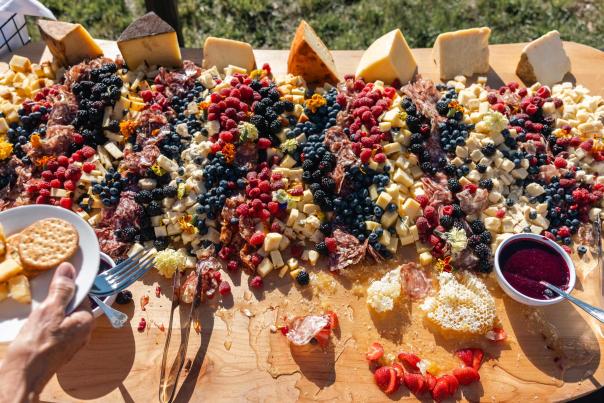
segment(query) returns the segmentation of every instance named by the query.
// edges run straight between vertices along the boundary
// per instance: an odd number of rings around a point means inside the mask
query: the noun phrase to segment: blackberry
[[[322,190],[318,190],[313,194],[314,198],[314,201],[318,203],[322,203],[326,198],[326,193]]]
[[[166,237],[160,237],[156,239],[153,242],[154,247],[159,251],[166,249],[169,245],[170,240]]]
[[[446,100],[439,100],[436,105],[436,109],[439,114],[443,116],[446,116],[449,110],[448,103]]]
[[[410,151],[415,154],[419,154],[423,152],[424,148],[422,144],[414,143],[416,144],[412,144],[409,148],[409,152]]]
[[[116,303],[123,305],[127,304],[131,302],[133,298],[131,291],[127,290],[119,291],[116,297]]]
[[[410,143],[413,144],[421,144],[423,141],[423,137],[421,133],[412,133],[410,137]]]
[[[468,246],[474,249],[475,248],[480,244],[481,244],[481,239],[479,235],[473,235],[468,238]]]
[[[485,156],[492,156],[495,154],[496,150],[495,146],[493,143],[489,143],[480,149]]]
[[[446,229],[450,229],[453,225],[454,222],[453,217],[447,215],[443,215],[440,219],[440,224]]]
[[[163,191],[163,193],[164,197],[171,198],[173,198],[177,196],[177,188],[174,186],[165,186],[162,191]]]
[[[483,259],[485,260],[480,260],[478,267],[479,272],[484,273],[490,273],[492,270],[492,265],[489,259]]]
[[[152,198],[157,201],[161,200],[164,198],[164,194],[161,188],[156,188],[151,191]]]
[[[335,164],[336,162],[336,156],[330,152],[328,151],[326,151],[322,158],[322,161],[329,163],[331,165]]]
[[[321,254],[322,255],[328,255],[329,253],[329,251],[324,241],[321,242],[317,243],[315,246],[315,250]]]
[[[454,178],[450,178],[449,180],[448,178],[448,187],[451,192],[456,193],[462,190],[462,187],[458,179]]]
[[[411,132],[415,132],[419,131],[420,127],[420,120],[418,117],[411,114],[408,114],[406,121],[407,127]]]
[[[150,217],[157,216],[162,214],[162,208],[160,203],[159,202],[154,200],[155,201],[151,201],[147,207],[147,213]]]
[[[491,191],[493,187],[493,181],[490,179],[483,179],[479,181],[479,186],[489,191]]]
[[[125,242],[133,242],[135,237],[137,234],[137,230],[133,227],[125,227],[127,228],[123,228],[120,232],[119,240]]]
[[[308,159],[307,159],[302,163],[302,167],[304,171],[310,171],[314,168],[314,164],[312,160]]]
[[[259,115],[253,115],[250,119],[250,123],[252,123],[258,130],[258,131],[262,133],[267,131],[268,125],[266,119]]]
[[[479,173],[483,173],[486,172],[487,168],[487,166],[482,164],[478,164],[477,163],[476,168]]]
[[[492,240],[492,236],[490,232],[489,231],[485,231],[479,235],[480,239],[481,239],[482,243],[489,245],[491,245],[490,244]]]
[[[272,120],[269,127],[270,128],[270,132],[273,134],[278,134],[281,130],[282,126],[280,121],[278,120]]]
[[[424,172],[431,173],[433,169],[432,164],[429,162],[425,162],[421,163],[421,168]]]
[[[152,196],[150,191],[146,190],[141,190],[141,191],[136,194],[135,193],[134,200],[139,204],[146,204],[152,201]]]
[[[319,170],[317,170],[312,173],[312,179],[316,181],[322,180],[320,179],[323,178],[324,174]]]
[[[485,227],[482,221],[478,219],[469,224],[474,234],[480,234],[484,232],[485,231]]]
[[[456,166],[452,164],[447,164],[443,169],[446,174],[450,176],[452,176],[456,174]]]
[[[310,182],[312,180],[312,176],[310,171],[304,171],[302,174],[302,178],[303,182]]]
[[[302,270],[297,274],[296,279],[297,283],[303,286],[308,285],[310,280],[309,273],[304,270]]]
[[[325,174],[331,172],[332,168],[330,163],[325,161],[321,161],[319,164],[319,170]]]
[[[333,192],[335,189],[335,180],[330,177],[324,177],[321,181],[321,188],[327,192]]]
[[[464,213],[459,204],[453,204],[453,217],[459,218],[463,217]]]
[[[310,184],[309,188],[311,192],[311,193],[315,194],[314,193],[321,189],[321,185],[318,183],[314,183]]]
[[[283,101],[284,109],[287,112],[293,112],[295,105],[290,101]]]
[[[330,223],[329,222],[325,222],[320,225],[319,230],[326,236],[330,235],[332,231],[332,227]]]
[[[486,259],[490,257],[491,252],[491,248],[488,245],[481,243],[475,247],[475,252],[478,257],[482,259]]]

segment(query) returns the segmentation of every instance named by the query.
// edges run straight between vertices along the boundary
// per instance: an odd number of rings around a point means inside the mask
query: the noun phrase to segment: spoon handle
[[[112,308],[103,302],[101,299],[94,295],[89,295],[97,304],[107,317],[111,324],[115,328],[119,328],[123,327],[128,320],[128,316],[122,312]]]
[[[576,305],[582,309],[596,319],[602,323],[604,323],[604,310],[589,304],[572,296],[564,291],[555,286],[544,281],[541,281],[541,284],[545,286],[551,290],[562,296]]]

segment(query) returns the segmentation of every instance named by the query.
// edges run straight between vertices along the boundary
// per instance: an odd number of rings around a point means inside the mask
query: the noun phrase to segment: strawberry
[[[432,396],[435,401],[439,402],[445,399],[451,395],[449,392],[449,385],[446,379],[442,377],[436,379],[436,382],[432,391]]]
[[[338,318],[336,313],[332,311],[326,311],[325,314],[329,316],[329,322],[326,328],[333,329],[331,330],[338,328],[339,324]]]
[[[459,383],[458,379],[454,376],[449,374],[445,374],[442,378],[443,378],[447,381],[449,393],[451,395],[455,394],[455,393],[459,387]]]
[[[488,332],[487,331],[486,338],[492,341],[501,341],[506,339],[507,335],[505,331],[501,328],[493,328],[493,329]]]
[[[375,381],[378,386],[384,393],[389,394],[394,392],[399,388],[399,384],[394,367],[384,366],[377,369],[374,373],[374,377]]]
[[[434,388],[436,384],[436,377],[429,373],[425,373],[424,377],[426,384],[427,390],[431,392]]]
[[[337,251],[337,242],[335,238],[331,237],[326,237],[324,240],[325,244],[327,248],[330,253],[333,253]]]
[[[256,231],[250,238],[249,243],[254,246],[258,246],[262,245],[264,241],[265,235],[264,233],[260,231]]]
[[[402,362],[409,367],[413,369],[418,369],[417,365],[421,360],[418,356],[412,353],[411,353],[402,352],[398,354],[398,359]]]
[[[471,349],[473,353],[473,357],[472,366],[475,370],[479,370],[484,356],[484,352],[480,349],[478,348],[474,348],[472,349]]]
[[[398,380],[400,384],[404,383],[404,376],[405,372],[403,367],[402,365],[398,363],[394,363],[392,366],[394,369],[396,373]]]
[[[376,361],[380,359],[384,354],[384,350],[382,345],[381,344],[377,342],[373,342],[370,346],[368,351],[366,355],[367,360],[372,361]]]
[[[462,385],[468,385],[476,381],[480,381],[480,376],[477,370],[471,367],[463,367],[461,368],[455,368],[453,371],[454,378]]]
[[[473,366],[473,353],[472,349],[466,348],[468,349],[463,349],[457,350],[455,354],[462,362],[464,366],[471,367]]]
[[[425,382],[424,378],[421,374],[417,374],[406,372],[403,379],[406,386],[413,394],[418,395],[423,393],[427,390],[427,386]]]
[[[322,348],[325,348],[329,343],[329,339],[331,334],[331,330],[329,328],[325,328],[318,332],[319,333],[314,336],[314,338]]]

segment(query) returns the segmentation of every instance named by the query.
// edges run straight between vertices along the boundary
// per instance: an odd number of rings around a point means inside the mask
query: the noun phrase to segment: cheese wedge
[[[122,33],[117,41],[118,46],[123,57],[126,63],[130,69],[136,69],[140,66],[145,64],[149,66],[153,65],[169,67],[180,67],[182,64],[181,54],[176,33],[173,28],[153,12],[149,12],[131,23]]]
[[[362,78],[366,81],[370,82],[380,80],[388,84],[393,83],[396,79],[401,85],[409,82],[414,76],[417,69],[417,63],[402,33],[399,29],[395,29],[379,38],[374,42],[370,46],[364,53],[360,61],[356,71],[357,78]]]
[[[531,85],[538,82],[544,85],[551,86],[563,80],[566,73],[570,72],[571,66],[571,62],[564,49],[563,44],[558,31],[552,31],[526,45],[522,52],[521,57],[516,69],[517,76],[527,85]]]
[[[291,45],[288,60],[288,73],[303,77],[307,83],[320,84],[327,82],[335,85],[339,80],[334,60],[332,54],[313,29],[306,21],[302,20],[297,29]]]
[[[215,66],[221,74],[227,66],[231,65],[243,68],[249,72],[256,68],[256,64],[252,46],[248,43],[228,39],[213,37],[208,37],[204,43],[203,52],[203,59],[202,68],[209,69]]]
[[[42,38],[45,42],[58,64],[64,66],[74,65],[86,59],[91,59],[104,55],[102,50],[82,25],[58,21],[53,21],[40,19],[38,22],[38,27]]]
[[[439,34],[434,45],[432,54],[442,80],[453,79],[457,75],[470,76],[474,74],[484,74],[488,72],[489,68],[489,50],[488,45],[491,30],[488,27],[474,28]]]

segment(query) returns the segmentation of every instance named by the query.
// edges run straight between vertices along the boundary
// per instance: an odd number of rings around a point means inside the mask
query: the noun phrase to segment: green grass
[[[401,28],[411,47],[431,47],[437,35],[441,32],[476,26],[489,26],[492,30],[491,43],[523,42],[535,38],[552,29],[558,29],[565,40],[570,40],[600,48],[604,47],[604,0],[553,0],[549,1],[505,0],[334,0],[292,0],[288,2],[256,0],[178,0],[179,10],[186,47],[200,47],[208,35],[219,36],[248,41],[256,48],[288,49],[295,28],[302,16],[312,25],[331,49],[363,49],[382,34],[395,28]],[[134,17],[144,12],[144,0],[44,0],[59,19],[80,22],[96,37],[114,40]]]

